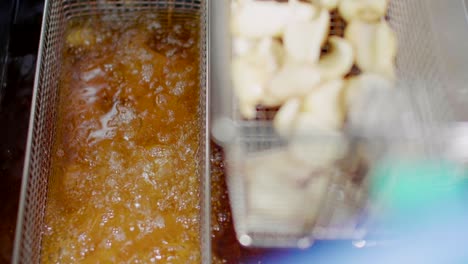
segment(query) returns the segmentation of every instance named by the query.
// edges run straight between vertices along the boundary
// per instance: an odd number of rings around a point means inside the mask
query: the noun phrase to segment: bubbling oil
[[[172,19],[170,26],[155,15],[140,15],[130,21],[106,17],[89,17],[71,21],[65,33],[66,38],[59,89],[60,97],[57,126],[45,219],[42,247],[42,263],[200,263],[199,177],[197,151],[200,144],[199,83],[199,69],[198,24],[192,19],[186,22]]]

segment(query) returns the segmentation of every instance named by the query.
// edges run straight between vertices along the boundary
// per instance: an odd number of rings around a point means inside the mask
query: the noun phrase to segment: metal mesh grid
[[[226,146],[230,172],[228,176],[228,185],[236,230],[242,243],[258,246],[294,246],[307,244],[306,236],[318,239],[327,239],[358,238],[364,236],[366,224],[361,218],[369,214],[366,199],[366,180],[355,181],[347,175],[348,171],[340,171],[331,178],[326,197],[318,218],[315,223],[306,223],[280,227],[278,223],[267,225],[274,219],[262,219],[262,224],[250,225],[252,212],[248,212],[248,205],[245,198],[247,187],[244,171],[245,163],[249,156],[265,150],[278,149],[287,144],[276,134],[271,121],[276,113],[277,109],[258,107],[255,120],[246,120],[242,118],[234,96],[232,96],[232,109],[229,116],[237,129],[236,138],[228,142]],[[424,0],[405,1],[401,0],[391,0],[387,17],[390,25],[396,32],[399,43],[397,59],[398,88],[407,99],[407,107],[413,114],[410,120],[405,121],[417,133],[424,132],[427,125],[450,121],[453,115],[447,97],[447,88],[443,73],[440,68],[440,54],[434,36],[434,29],[431,25],[431,16],[428,1]],[[343,36],[345,23],[334,10],[329,35]],[[391,136],[396,124],[387,123],[378,130],[383,133],[382,137]],[[358,169],[358,178],[362,178],[366,169]],[[354,75],[360,72],[354,67],[349,75]],[[347,216],[341,213],[345,211],[349,212]],[[386,120],[383,115],[379,120]],[[328,51],[325,45],[323,52]]]
[[[73,17],[100,14],[108,15],[117,14],[130,17],[137,12],[146,11],[156,11],[160,13],[171,9],[181,15],[174,16],[174,20],[200,18],[200,98],[199,109],[201,126],[200,145],[198,152],[200,168],[201,247],[202,257],[202,263],[210,263],[210,228],[209,221],[210,217],[209,194],[210,187],[209,174],[209,143],[207,129],[208,97],[206,56],[207,58],[207,3],[202,0],[169,0],[165,1],[149,0],[136,1],[74,0],[46,0],[44,12],[32,106],[20,202],[13,257],[13,263],[39,263],[41,255],[41,238],[43,230],[43,220],[46,203],[48,180],[54,136],[58,98],[58,88],[63,40],[63,36],[67,21]]]
[[[356,222],[347,221],[345,225],[339,222],[340,216],[334,208],[344,207],[350,204],[360,204],[362,200],[362,193],[354,193],[350,191],[356,189],[351,182],[343,179],[342,175],[336,172],[330,182],[329,190],[326,197],[327,205],[326,209],[321,211],[319,218],[314,223],[306,220],[293,223],[259,216],[249,211],[246,199],[247,182],[242,175],[243,162],[251,155],[267,150],[281,148],[288,143],[278,136],[271,122],[279,108],[257,107],[256,118],[252,120],[243,119],[240,114],[237,103],[233,96],[233,119],[239,131],[239,137],[228,147],[234,149],[228,155],[232,174],[228,178],[232,208],[237,232],[242,242],[257,246],[305,246],[311,243],[309,239],[312,233],[315,238],[327,239],[353,236],[360,233],[355,230]],[[331,16],[330,30],[329,35],[336,36],[343,36],[346,23],[339,15],[337,11],[332,11]],[[329,50],[326,44],[322,49],[323,54]],[[351,75],[358,74],[357,69],[353,69]],[[304,207],[305,212],[308,207]]]
[[[63,11],[66,18],[68,19],[75,16],[102,14],[108,15],[109,14],[124,14],[132,15],[129,13],[135,12],[153,10],[166,10],[175,9],[179,12],[184,12],[193,13],[193,10],[199,10],[203,5],[204,1],[200,0],[167,0],[163,1],[147,0],[93,0],[89,1],[77,0],[69,0],[63,7]]]
[[[445,85],[446,81],[441,68],[441,53],[437,45],[437,41],[434,30],[431,25],[432,16],[427,1],[422,0],[410,1],[397,1],[393,0],[390,4],[389,14],[391,27],[396,31],[398,37],[399,53],[397,59],[397,72],[400,84],[398,85],[414,101],[414,112],[418,114],[418,119],[422,122],[436,122],[442,120],[450,119],[453,114],[447,104],[447,92],[452,88]]]
[[[211,145],[209,128],[210,90],[208,86],[209,84],[207,80],[209,71],[208,60],[208,50],[209,46],[208,41],[209,6],[207,2],[199,0],[192,0],[192,2],[186,1],[184,3],[191,3],[191,9],[200,10],[200,58],[200,104],[199,108],[200,122],[201,132],[199,153],[200,169],[199,175],[201,176],[200,189],[201,205],[200,209],[201,219],[201,241],[202,263],[211,263],[211,183],[210,149]],[[176,4],[174,9],[188,8],[188,6],[179,6]]]
[[[43,34],[39,49],[43,52],[39,52],[32,106],[32,110],[25,162],[25,171],[23,175],[22,192],[20,202],[14,253],[13,258],[13,263],[39,263],[40,249],[44,210],[46,202],[48,169],[50,165],[50,154],[54,136],[49,132],[54,130],[54,125],[56,116],[55,105],[57,101],[57,86],[59,77],[60,39],[64,29],[59,26],[64,14],[61,10],[59,1],[49,3],[44,12],[43,25]],[[35,129],[31,130],[34,125]]]

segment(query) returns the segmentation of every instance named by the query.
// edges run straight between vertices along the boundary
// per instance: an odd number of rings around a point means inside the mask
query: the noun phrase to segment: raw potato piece
[[[320,83],[320,74],[317,68],[309,65],[301,64],[294,64],[290,63],[285,65],[279,72],[275,74],[271,80],[269,85],[268,92],[274,97],[278,99],[283,102],[293,97],[302,96],[313,90],[316,85]]]
[[[320,59],[321,47],[325,41],[329,31],[330,15],[327,10],[322,10],[317,18],[307,21],[290,21],[287,25],[283,37],[284,47],[289,58],[294,61],[298,62],[315,63]]]
[[[338,9],[341,16],[348,22],[355,20],[360,20],[370,22],[376,22],[385,16],[387,11],[389,0],[341,0]]]
[[[336,9],[340,0],[310,0],[312,3],[317,4],[318,4],[326,9],[330,11]]]
[[[298,98],[294,98],[287,101],[280,109],[275,116],[273,123],[276,130],[281,136],[288,138],[293,134],[294,130],[295,120],[301,108],[301,102]]]
[[[309,118],[314,120],[314,124],[321,129],[339,129],[342,127],[344,119],[344,112],[340,103],[340,99],[344,86],[344,81],[340,79],[335,80],[324,83],[317,87],[305,97],[302,111],[308,114]]]
[[[356,64],[363,72],[367,72],[381,74],[391,79],[395,78],[395,71],[394,67],[397,50],[397,42],[395,34],[387,23],[384,21],[377,23],[368,23],[360,21],[352,21],[347,27],[345,33],[345,38],[351,42],[355,50],[356,56]]]
[[[255,118],[255,107],[262,98],[264,91],[264,83],[268,80],[269,76],[268,72],[263,68],[258,67],[249,62],[246,57],[238,58],[233,60],[232,68],[233,84],[234,91],[239,101],[241,113],[245,118]]]
[[[275,118],[274,123],[276,129],[282,136],[286,136],[290,139],[289,150],[292,158],[305,164],[313,171],[323,170],[342,157],[347,149],[346,141],[342,133],[337,131],[342,126],[344,115],[340,100],[344,84],[343,80],[340,79],[327,82],[317,87],[304,98],[302,105],[300,99],[291,99],[282,107]]]
[[[234,56],[243,56],[245,55],[252,50],[253,50],[258,43],[256,41],[241,37],[236,37],[232,39],[233,51]]]
[[[339,37],[334,36],[329,38],[329,42],[331,47],[331,51],[327,54],[320,60],[318,65],[321,75],[322,79],[326,80],[330,80],[344,77],[351,70],[354,63],[354,51],[352,45],[348,41],[344,39]]]
[[[267,107],[275,107],[282,106],[280,105],[284,102],[281,99],[277,98],[270,94],[268,90],[266,90],[264,95],[260,103],[264,106]]]
[[[299,0],[289,0],[290,8],[291,8],[290,13],[289,21],[309,21],[317,17],[319,14],[320,9],[313,5],[309,3],[300,2]]]
[[[283,59],[282,49],[278,41],[270,39],[265,39],[260,41],[254,49],[247,52],[244,56],[235,58],[232,65],[232,73],[234,90],[239,102],[242,115],[247,118],[254,118],[256,113],[256,105],[260,104],[265,98],[265,86],[268,80],[272,78],[273,74],[277,70]]]
[[[284,59],[284,51],[279,41],[274,39],[267,38],[261,40],[256,47],[252,52],[248,53],[249,58],[253,63],[259,67],[264,67],[268,72],[272,74],[278,70],[283,63]]]
[[[274,126],[277,132],[282,136],[288,138],[292,137],[299,132],[303,133],[310,132],[312,133],[315,128],[327,130],[336,130],[342,127],[344,118],[344,114],[342,106],[340,103],[341,96],[344,85],[344,81],[340,79],[330,81],[316,87],[302,99],[294,98],[288,100],[281,108],[276,115],[274,121]],[[304,126],[299,130],[296,120],[300,115],[303,119],[301,125],[308,125],[309,127]],[[306,137],[306,134],[301,135]]]
[[[236,36],[240,36],[250,38],[275,37],[281,35],[290,15],[290,8],[288,3],[280,3],[272,1],[252,1],[239,1],[238,5],[233,9],[231,25],[232,33]]]
[[[286,26],[289,21],[309,21],[317,15],[317,10],[313,5],[300,2],[296,0],[292,0],[288,3],[286,2],[280,3],[272,1],[263,1],[246,0],[242,1],[238,1],[233,7],[231,26],[231,30],[234,35],[255,39],[267,37],[278,37],[282,35]]]
[[[275,149],[250,156],[246,165],[247,171],[252,171],[255,167],[264,169],[265,170],[269,170],[268,174],[272,175],[276,173],[272,172],[275,171],[279,177],[280,176],[286,180],[289,180],[293,186],[295,185],[299,187],[304,181],[308,179],[311,174],[310,170],[302,164],[297,162],[290,158],[288,151],[285,149]],[[249,179],[256,176],[253,174],[246,174]],[[286,172],[295,172],[293,173],[284,173]],[[254,159],[257,162],[253,162]]]
[[[326,174],[314,175],[307,167],[300,163],[291,160],[288,152],[284,150],[274,150],[250,157],[246,161],[246,174],[248,182],[248,201],[249,211],[258,216],[265,217],[269,219],[279,219],[289,222],[293,222],[298,221],[298,224],[303,224],[303,221],[311,221],[316,218],[320,203],[328,185],[330,173]],[[307,210],[304,210],[304,201],[307,201]]]
[[[323,129],[317,122],[314,116],[308,113],[301,113],[296,120],[296,134],[291,140],[288,146],[291,158],[302,162],[308,166],[313,171],[319,171],[329,169],[335,162],[343,157],[347,150],[347,142],[345,137],[341,132],[330,129]]]
[[[248,119],[252,119],[256,117],[256,104],[252,104],[241,102],[240,101],[239,109],[243,117]]]

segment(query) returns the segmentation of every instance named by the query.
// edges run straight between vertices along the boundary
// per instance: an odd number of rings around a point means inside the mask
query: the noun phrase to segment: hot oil
[[[197,159],[197,150],[200,142],[199,89],[199,70],[198,23],[172,19],[172,24],[161,22],[154,16],[142,15],[132,21],[112,20],[96,17],[72,21],[67,29],[60,84],[60,99],[57,127],[45,220],[42,253],[42,263],[96,263],[103,261],[122,263],[200,263],[199,178]]]

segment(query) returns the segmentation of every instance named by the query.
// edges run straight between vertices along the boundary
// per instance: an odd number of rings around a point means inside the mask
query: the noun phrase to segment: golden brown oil
[[[200,142],[199,90],[199,70],[198,23],[192,19],[187,23],[172,19],[171,26],[158,20],[156,16],[143,15],[130,21],[94,17],[72,21],[67,28],[60,83],[60,98],[56,138],[54,149],[42,246],[42,263],[200,263],[199,178],[197,151]]]

